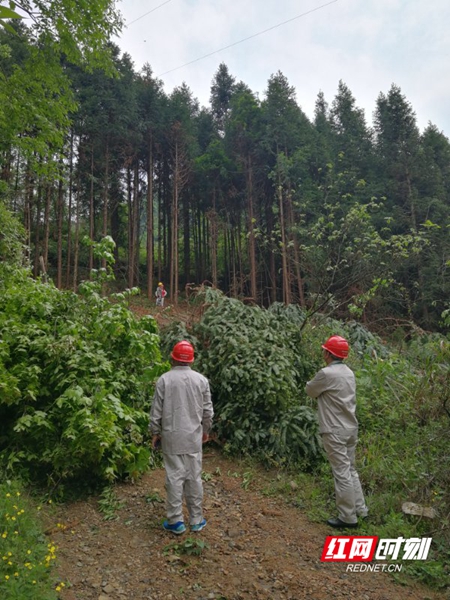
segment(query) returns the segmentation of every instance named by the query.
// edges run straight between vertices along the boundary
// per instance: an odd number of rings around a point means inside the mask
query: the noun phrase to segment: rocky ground
[[[204,459],[204,512],[209,524],[201,533],[178,536],[165,532],[161,526],[164,516],[164,470],[152,470],[137,483],[116,485],[113,495],[81,502],[60,506],[52,517],[56,522],[48,533],[58,547],[59,575],[67,585],[61,593],[62,600],[296,600],[302,599],[415,600],[436,600],[443,595],[419,586],[399,586],[390,575],[383,573],[346,573],[346,563],[321,563],[320,558],[326,536],[336,534],[328,526],[311,523],[300,509],[286,503],[281,497],[263,494],[274,474],[252,472],[251,478],[242,466],[223,457],[215,450],[206,449]]]

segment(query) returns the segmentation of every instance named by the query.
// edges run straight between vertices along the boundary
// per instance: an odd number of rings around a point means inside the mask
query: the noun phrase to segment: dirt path
[[[245,484],[244,469],[213,451],[208,450],[204,458],[204,470],[206,474],[204,507],[208,525],[201,533],[176,537],[161,528],[164,513],[164,482],[164,471],[160,469],[150,472],[136,484],[124,484],[116,487],[116,495],[123,506],[115,512],[116,520],[106,520],[99,510],[98,499],[75,503],[58,508],[57,520],[68,528],[55,527],[52,537],[58,548],[60,580],[70,582],[61,595],[62,600],[302,600],[348,599],[369,600],[436,600],[443,596],[421,587],[401,587],[386,573],[346,573],[346,563],[325,564],[320,562],[325,537],[333,533],[327,526],[310,523],[302,511],[284,503],[282,499],[264,496],[260,491],[271,479]],[[166,548],[171,544],[185,542],[188,538],[207,543],[200,556],[177,555]]]

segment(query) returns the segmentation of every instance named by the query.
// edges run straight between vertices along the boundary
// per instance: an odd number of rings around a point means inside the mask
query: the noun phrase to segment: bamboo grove
[[[109,234],[115,242],[115,276],[120,288],[138,286],[152,298],[157,281],[163,281],[174,304],[188,287],[207,281],[234,297],[245,297],[266,306],[276,301],[299,304],[311,310],[328,309],[344,315],[354,314],[372,322],[378,319],[413,320],[426,329],[437,329],[450,292],[450,145],[446,135],[431,123],[420,133],[412,107],[396,84],[377,98],[371,127],[346,84],[339,81],[336,95],[329,103],[319,91],[313,119],[307,117],[288,80],[280,71],[269,78],[262,100],[243,82],[237,81],[222,63],[212,77],[210,105],[202,108],[190,89],[184,84],[167,94],[148,64],[138,72],[129,56],[110,44],[115,69],[109,74],[99,68],[87,71],[33,39],[26,27],[16,26],[19,35],[0,31],[0,197],[22,220],[26,229],[29,260],[35,276],[51,276],[57,287],[74,289],[95,268],[105,266],[95,258],[92,243]],[[305,85],[298,95],[318,93]]]

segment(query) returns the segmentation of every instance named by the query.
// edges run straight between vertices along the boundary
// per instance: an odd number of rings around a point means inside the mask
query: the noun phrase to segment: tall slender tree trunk
[[[183,250],[184,280],[184,284],[188,283],[190,279],[191,263],[191,251],[190,234],[191,236],[190,227],[190,208],[189,195],[185,194],[183,205],[183,230],[184,246]]]
[[[109,213],[108,209],[109,193],[108,194],[109,186],[109,141],[107,136],[106,142],[105,155],[104,185],[103,194],[103,211],[102,234],[103,238],[107,236],[108,232],[108,223]],[[106,267],[106,259],[102,258],[102,268],[105,269]]]
[[[46,201],[44,215],[44,231],[43,254],[43,264],[46,274],[48,271],[48,255],[49,243],[50,221],[50,211],[52,192],[52,184],[49,182],[47,182],[46,187]]]
[[[162,263],[163,241],[163,212],[162,205],[163,183],[163,176],[162,165],[161,165],[159,182],[158,183],[158,268],[157,266],[158,274],[158,283],[162,278]]]
[[[224,289],[229,289],[231,279],[229,274],[230,264],[229,257],[228,228],[225,224],[224,231],[224,235],[223,239],[224,241],[224,268],[223,285]]]
[[[91,177],[90,186],[89,209],[89,236],[91,241],[94,241],[94,217],[95,219],[94,210],[94,148],[92,144],[91,155]],[[91,245],[89,248],[89,279],[93,278],[92,277],[92,271],[94,267],[93,247]]]
[[[19,194],[20,178],[21,173],[20,166],[20,153],[19,150],[17,154],[15,174],[14,189],[13,204],[12,202],[13,212],[16,213],[17,211],[17,199]]]
[[[174,149],[175,159],[175,166],[173,192],[172,207],[172,225],[171,229],[172,233],[170,275],[170,279],[172,295],[172,301],[176,306],[178,298],[178,212],[179,190],[180,173],[179,156],[179,144],[176,140]]]
[[[250,280],[250,294],[254,301],[257,302],[257,276],[256,261],[255,238],[254,226],[255,222],[254,211],[253,186],[252,159],[248,155],[247,164],[247,195],[248,217],[249,238],[248,242],[249,246]]]
[[[211,260],[212,282],[214,287],[218,287],[218,278],[217,255],[218,231],[218,227],[216,207],[216,185],[214,185],[213,190],[213,196],[212,200],[213,208],[210,214],[210,234],[211,246],[210,250],[211,254]]]
[[[62,289],[62,237],[63,215],[63,200],[64,190],[63,181],[62,164],[60,164],[59,171],[58,193],[57,196],[57,266],[57,276],[56,285],[58,289]]]
[[[27,163],[25,181],[25,193],[24,216],[24,225],[26,236],[26,249],[27,257],[30,258],[31,239],[32,219],[32,208],[34,192],[34,182],[33,177],[31,172],[31,168],[29,163]]]
[[[287,198],[289,221],[290,238],[291,238],[293,246],[294,261],[294,267],[300,304],[303,308],[305,305],[304,291],[303,280],[301,276],[301,265],[299,245],[297,236],[295,230],[294,232],[295,225],[292,201],[291,191],[289,191]]]
[[[275,249],[269,247],[268,252],[268,275],[269,279],[268,283],[269,289],[269,296],[268,298],[269,304],[273,303],[277,301],[277,278],[276,274],[275,253]],[[274,217],[272,207],[268,202],[266,208],[266,219],[267,235],[271,238],[271,233],[274,229]]]
[[[134,250],[133,259],[134,281],[138,286],[140,282],[140,205],[139,182],[139,161],[137,157],[134,168],[133,202],[134,206],[134,241],[133,246]]]
[[[42,180],[40,180],[38,185],[37,198],[36,210],[35,229],[35,243],[34,264],[33,273],[36,278],[39,272],[40,243],[41,217],[42,190]]]
[[[234,298],[237,298],[239,294],[239,288],[237,272],[237,252],[236,235],[234,227],[230,227],[230,243],[231,253],[232,275],[232,294]]]
[[[131,170],[129,166],[127,169],[127,193],[128,215],[128,266],[127,271],[128,287],[132,288],[134,284],[133,262],[134,252],[134,217],[133,206],[132,183]]]
[[[204,258],[202,268],[203,266],[203,279],[207,279],[208,252],[209,248],[209,235],[208,224],[207,219],[204,213],[202,211],[202,217],[203,239],[203,256]]]
[[[198,209],[197,214],[197,220],[198,242],[198,265],[199,281],[203,282],[205,280],[203,266],[204,257],[203,250],[203,243],[202,220],[202,211]]]
[[[243,254],[242,243],[243,236],[242,235],[242,230],[243,222],[239,214],[238,222],[237,243],[237,253],[238,273],[239,277],[238,280],[239,284],[238,289],[238,294],[245,294],[246,282],[246,276],[244,268]]]
[[[80,221],[80,178],[78,175],[78,180],[76,202],[76,220],[75,224],[74,257],[73,285],[73,289],[76,293],[78,281],[78,274],[79,252],[79,243]]]
[[[9,186],[11,179],[12,155],[11,146],[9,146],[8,150],[5,151],[3,160],[2,161],[2,168],[0,176],[0,180],[5,181]]]
[[[153,146],[152,135],[150,132],[148,146],[147,180],[147,213],[146,232],[147,230],[146,241],[147,269],[147,298],[149,299],[153,297],[153,272],[154,268],[153,245]]]
[[[71,267],[72,237],[72,211],[73,189],[73,166],[74,144],[74,134],[73,129],[71,129],[70,144],[69,172],[68,193],[68,220],[67,227],[68,225],[67,240],[67,257],[66,280],[66,288],[69,288],[70,284]]]
[[[199,251],[198,228],[197,226],[198,218],[197,216],[199,211],[199,207],[196,207],[193,213],[193,249],[194,253],[195,275],[195,279],[198,283],[200,279],[199,268]]]
[[[283,294],[283,301],[286,305],[291,303],[291,294],[289,273],[287,255],[287,246],[286,225],[284,213],[284,206],[283,187],[281,181],[280,169],[278,167],[278,198],[280,222],[281,238],[282,268]]]

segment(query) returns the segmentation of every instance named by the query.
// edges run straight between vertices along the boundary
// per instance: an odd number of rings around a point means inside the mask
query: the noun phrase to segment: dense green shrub
[[[10,278],[20,272],[20,267],[22,267],[26,261],[24,259],[24,244],[25,234],[23,226],[12,215],[5,206],[2,200],[0,200],[0,290]]]
[[[127,294],[118,294],[112,301],[101,296],[102,278],[80,285],[80,294],[59,291],[51,284],[34,280],[23,272],[20,277],[11,277],[8,284],[0,290],[0,460],[4,468],[18,472],[30,479],[48,479],[55,485],[67,481],[96,482],[146,470],[150,451],[142,443],[148,426],[149,387],[156,377],[167,368],[161,360],[156,322],[151,316],[137,320],[127,307]]]
[[[191,340],[196,349],[196,367],[210,380],[216,414],[215,429],[219,438],[224,441],[228,450],[234,452],[257,454],[270,463],[285,464],[313,461],[320,456],[315,413],[305,402],[303,390],[307,375],[313,371],[315,367],[308,355],[303,353],[299,327],[289,319],[289,315],[282,315],[252,306],[247,306],[238,300],[230,299],[213,290],[208,290],[201,299],[207,307],[200,322],[187,331],[183,324],[174,324],[163,333],[163,348],[167,354],[175,342],[183,338]]]

